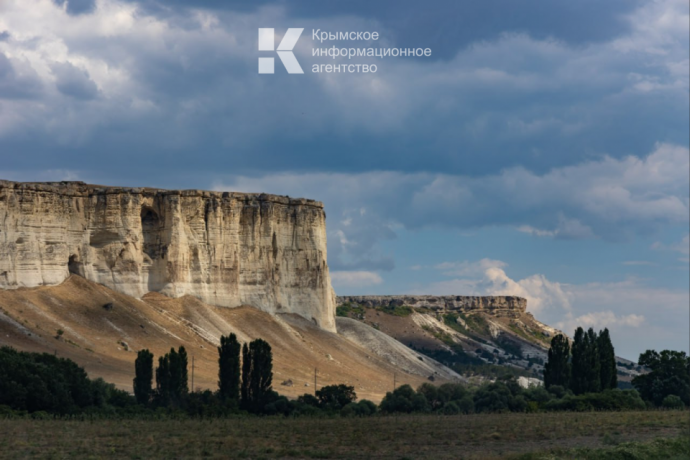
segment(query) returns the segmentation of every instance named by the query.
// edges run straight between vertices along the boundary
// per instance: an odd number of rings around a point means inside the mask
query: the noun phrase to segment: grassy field
[[[370,458],[392,459],[527,458],[639,458],[608,456],[610,452],[626,448],[626,442],[645,443],[650,450],[640,458],[654,458],[654,452],[662,452],[657,458],[668,458],[669,452],[677,452],[680,436],[687,437],[690,426],[690,413],[678,412],[568,413],[481,415],[463,416],[420,416],[376,417],[361,419],[292,419],[262,418],[152,421],[138,420],[69,421],[55,420],[0,420],[0,457],[5,458],[264,458]],[[661,442],[659,450],[652,441],[661,438],[677,440]],[[687,453],[676,458],[690,458]]]

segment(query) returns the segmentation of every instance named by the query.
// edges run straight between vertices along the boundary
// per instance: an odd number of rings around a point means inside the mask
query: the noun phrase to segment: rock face
[[[322,328],[335,332],[335,297],[331,287],[327,260],[325,214],[321,202],[272,195],[190,190],[178,191],[143,188],[120,188],[89,185],[79,182],[41,183],[19,183],[0,180],[0,288],[30,287],[60,284],[73,273],[139,299],[148,292],[155,291],[174,298],[190,294],[211,305],[231,307],[249,305],[271,313],[295,313],[313,321]]]
[[[338,296],[336,302],[338,306],[347,303],[354,303],[371,308],[393,306],[409,306],[415,308],[425,308],[440,311],[456,311],[465,313],[478,312],[484,312],[499,317],[511,317],[516,318],[526,312],[527,300],[523,298],[512,296],[444,296],[422,295],[392,295],[390,296]]]

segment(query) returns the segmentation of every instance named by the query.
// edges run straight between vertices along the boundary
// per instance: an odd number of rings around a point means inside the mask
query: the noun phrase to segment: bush
[[[448,415],[456,415],[462,412],[458,404],[453,401],[450,402],[446,403],[442,410],[443,414]]]
[[[42,411],[36,411],[31,414],[31,418],[35,420],[49,420],[53,418],[48,412]]]
[[[682,410],[686,407],[684,403],[679,396],[675,395],[668,395],[663,399],[662,403],[662,407],[667,409],[678,410]]]
[[[554,399],[554,395],[543,387],[535,387],[524,390],[523,394],[528,401],[535,402],[539,404],[544,404],[550,400]],[[565,394],[564,390],[561,394]]]
[[[467,395],[467,389],[464,385],[460,384],[447,383],[442,385],[438,389],[438,394],[440,399],[444,402],[454,401],[458,401]]]
[[[563,386],[557,385],[552,385],[548,387],[547,391],[553,395],[557,398],[563,398],[566,394],[566,390]]]
[[[467,395],[457,402],[461,412],[464,414],[470,414],[474,413],[475,409],[474,402],[471,396]]]
[[[346,416],[357,416],[362,417],[369,416],[375,414],[377,407],[374,403],[368,400],[363,400],[356,403],[352,402],[343,407],[341,411],[341,415]]]
[[[645,403],[635,390],[622,390],[614,389],[598,393],[586,393],[578,396],[568,395],[562,399],[549,401],[545,406],[546,410],[559,411],[573,411],[582,412],[598,410],[614,411],[627,410],[644,410],[646,407]]]
[[[412,387],[406,384],[397,388],[392,392],[388,392],[385,396],[380,405],[381,411],[385,413],[394,413],[398,412],[405,413],[412,413],[421,401],[420,399],[416,399],[413,403],[413,398],[417,395]],[[426,398],[422,395],[421,395],[424,399],[426,403]]]
[[[479,388],[475,394],[474,399],[474,404],[476,412],[488,412],[492,413],[509,412],[513,400],[513,396],[510,390],[504,383],[497,382]]]
[[[338,411],[347,405],[355,401],[357,397],[353,386],[340,384],[338,385],[331,385],[323,387],[316,392],[316,397],[319,403],[319,407],[326,410]]]
[[[319,401],[314,395],[310,394],[305,394],[303,395],[298,397],[297,401],[301,403],[301,404],[308,405],[314,407],[318,407],[319,405]]]

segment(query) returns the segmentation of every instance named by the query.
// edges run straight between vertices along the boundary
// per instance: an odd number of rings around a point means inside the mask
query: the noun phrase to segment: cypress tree
[[[601,366],[600,371],[600,385],[602,390],[617,388],[617,368],[616,364],[615,351],[611,341],[609,330],[606,328],[602,331],[600,331],[598,338],[598,345],[599,357]]]
[[[220,345],[218,348],[219,356],[219,393],[221,397],[232,404],[236,405],[239,399],[240,393],[240,351],[241,347],[237,339],[236,335],[233,333],[228,336],[221,336]]]
[[[546,389],[554,385],[559,385],[567,389],[570,385],[571,372],[570,353],[570,345],[565,335],[559,334],[552,339],[550,348],[548,352],[548,361],[545,365],[544,376],[544,382]]]
[[[189,392],[188,381],[188,358],[186,350],[184,346],[180,346],[177,353],[173,356],[177,357],[173,368],[173,390],[175,398],[179,401],[183,401]]]
[[[587,376],[588,386],[586,391],[595,393],[602,391],[601,382],[601,366],[599,349],[598,344],[598,337],[596,332],[591,328],[589,328],[586,335],[587,351],[587,359],[589,364]]]
[[[157,391],[160,401],[164,405],[179,405],[183,403],[188,393],[188,372],[187,368],[188,362],[186,350],[182,345],[177,352],[173,347],[169,353],[159,358],[159,365],[156,371],[156,375]]]
[[[584,330],[579,326],[575,331],[572,348],[572,359],[571,382],[570,389],[576,394],[581,394],[586,392],[588,387],[587,380],[587,366],[585,336]]]
[[[148,404],[151,398],[152,394],[153,368],[153,354],[147,349],[139,350],[135,363],[135,377],[133,381],[134,393],[138,404],[144,405]]]
[[[265,340],[258,339],[253,342],[255,348],[252,378],[252,392],[254,396],[256,404],[258,404],[262,407],[272,389],[272,352],[271,347]]]
[[[247,343],[244,343],[242,350],[242,369],[241,392],[241,401],[242,407],[246,409],[248,405],[251,398],[250,384],[252,363],[249,348]]]
[[[155,373],[156,377],[156,392],[160,403],[166,406],[170,404],[171,400],[171,377],[170,354],[176,352],[172,348],[170,353],[160,357],[158,361],[158,366]]]
[[[259,412],[268,401],[268,397],[272,390],[272,353],[270,345],[262,339],[256,339],[249,344],[249,347],[245,344],[243,348],[242,379],[242,406],[246,409],[252,412]]]

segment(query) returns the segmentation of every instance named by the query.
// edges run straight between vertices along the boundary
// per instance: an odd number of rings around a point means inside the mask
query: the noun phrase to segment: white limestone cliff
[[[175,298],[189,294],[209,304],[230,307],[249,305],[271,313],[294,313],[311,320],[326,330],[335,331],[335,296],[331,287],[327,260],[325,214],[321,202],[270,195],[190,190],[180,191],[139,188],[102,187],[76,182],[44,183],[21,183],[0,181],[0,288],[8,289],[60,284],[73,273],[137,298],[153,290]]]

